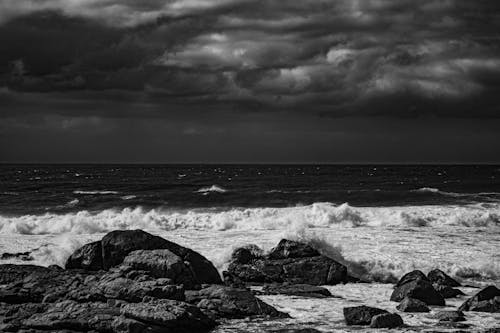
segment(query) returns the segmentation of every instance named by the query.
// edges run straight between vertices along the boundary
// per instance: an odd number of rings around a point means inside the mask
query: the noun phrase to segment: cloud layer
[[[31,93],[34,99],[74,101],[123,98],[154,106],[167,105],[178,109],[199,107],[259,111],[287,110],[327,116],[389,115],[407,117],[423,114],[466,117],[497,117],[500,88],[500,7],[497,0],[342,0],[336,1],[314,0],[161,0],[134,1],[128,0],[18,0],[0,2],[0,84],[4,92],[0,97],[0,103],[5,105],[19,97],[18,92]]]

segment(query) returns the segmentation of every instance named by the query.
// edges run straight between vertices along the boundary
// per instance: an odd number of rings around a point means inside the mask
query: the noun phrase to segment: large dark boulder
[[[405,312],[430,312],[430,310],[425,302],[421,301],[420,300],[408,297],[405,297],[401,302],[396,308],[400,311]]]
[[[163,328],[162,332],[169,332],[190,333],[210,331],[216,325],[215,321],[206,316],[200,309],[187,303],[171,300],[161,300],[153,299],[144,303],[132,303],[123,305],[120,310],[121,314],[125,317],[157,328]],[[114,327],[120,325],[115,322]]]
[[[274,295],[278,295],[276,294],[295,296],[315,298],[319,298],[332,297],[332,295],[328,289],[322,287],[304,284],[274,284],[272,285],[265,285],[262,290],[262,294]]]
[[[431,270],[428,274],[427,277],[431,283],[446,286],[453,287],[457,287],[461,286],[461,284],[442,271],[438,269],[433,269],[435,270]]]
[[[139,250],[168,250],[180,258],[196,278],[197,283],[203,283],[212,284],[223,283],[217,270],[210,261],[200,254],[190,249],[186,248],[157,236],[148,233],[141,230],[119,230],[110,232],[103,237],[101,241],[88,244],[77,250],[68,260],[66,264],[66,268],[93,270],[100,268],[108,270],[112,267],[122,264],[124,260],[131,252]],[[99,242],[102,260],[103,261],[99,261]]]
[[[496,313],[500,312],[500,290],[494,286],[488,286],[480,291],[461,305],[458,309],[461,311],[494,312]]]
[[[92,271],[103,269],[102,248],[100,241],[96,241],[85,245],[75,251],[67,260],[65,266],[66,269],[77,269],[79,268]]]
[[[437,292],[424,274],[419,271],[414,271],[403,276],[396,286],[389,300],[398,302],[402,301],[406,297],[408,297],[420,300],[424,302],[428,305],[436,305],[443,306],[445,305],[445,301],[442,295]]]
[[[388,313],[388,311],[381,309],[366,306],[362,305],[364,306],[348,307],[343,308],[343,312],[345,320],[347,325],[370,325],[373,317],[378,316],[376,315],[384,314]]]
[[[275,248],[270,251],[268,255],[268,258],[273,260],[278,259],[299,258],[303,258],[319,256],[321,254],[309,245],[302,243],[290,240],[282,239]]]
[[[232,284],[240,282],[247,283],[282,283],[287,282],[293,284],[328,285],[332,285],[340,283],[347,283],[349,280],[346,267],[332,259],[322,255],[318,252],[308,245],[286,240],[282,240],[268,255],[259,256],[254,255],[245,249],[236,249],[233,254],[233,259],[230,263],[227,271],[223,273],[227,284]]]
[[[275,318],[286,318],[288,315],[277,310],[273,307],[255,297],[249,290],[215,285],[196,291],[186,291],[186,301],[190,303],[194,304],[210,317],[215,319],[224,318],[233,319],[260,316]]]
[[[395,328],[400,327],[404,325],[403,319],[398,314],[392,313],[383,313],[385,314],[380,314],[373,317],[371,321],[370,326],[372,328]]]

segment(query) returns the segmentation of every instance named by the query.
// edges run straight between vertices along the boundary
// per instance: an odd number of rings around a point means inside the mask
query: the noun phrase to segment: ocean
[[[292,315],[293,321],[247,323],[234,321],[221,326],[217,332],[233,332],[262,331],[263,327],[313,327],[323,330],[350,330],[343,325],[342,306],[370,304],[393,311],[395,304],[388,300],[393,282],[410,270],[419,269],[426,273],[433,268],[439,268],[469,285],[481,286],[500,283],[500,166],[326,165],[6,165],[0,165],[0,253],[29,252],[33,260],[29,263],[45,265],[55,264],[62,265],[71,252],[85,243],[101,238],[106,232],[117,229],[143,229],[198,251],[211,260],[222,272],[234,248],[251,243],[269,250],[283,237],[313,243],[324,253],[346,264],[348,268],[374,283],[327,287],[340,298],[332,300],[307,300],[296,297],[262,296],[265,301]],[[492,327],[500,319],[499,315],[474,314],[468,317],[471,324],[479,328]],[[404,320],[420,329],[432,326],[432,319],[404,313]],[[27,263],[19,257],[6,256],[2,263]],[[462,303],[463,299],[447,301],[450,307]],[[463,288],[469,294],[478,291],[473,288]]]

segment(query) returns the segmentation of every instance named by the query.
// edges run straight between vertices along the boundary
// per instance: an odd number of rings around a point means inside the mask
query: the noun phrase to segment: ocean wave
[[[97,190],[88,191],[82,190],[77,190],[72,192],[75,194],[88,195],[97,195],[95,194],[102,195],[119,194],[119,192],[117,191],[113,191],[105,190],[101,191]]]
[[[122,196],[121,199],[124,200],[131,200],[136,198],[138,196],[134,195],[124,195],[126,196]]]
[[[213,185],[209,187],[203,187],[196,191],[198,193],[204,194],[205,195],[211,193],[226,193],[227,191],[226,189],[220,186],[216,185]]]
[[[201,229],[206,230],[285,230],[291,225],[299,223],[311,228],[401,227],[405,228],[440,227],[457,226],[461,227],[500,228],[500,205],[491,205],[486,208],[480,205],[460,206],[420,206],[398,207],[353,207],[347,204],[335,205],[328,203],[316,203],[308,206],[281,208],[257,208],[218,210],[198,210],[178,211],[163,209],[126,208],[121,210],[108,209],[99,212],[81,211],[62,214],[48,213],[40,215],[26,215],[15,217],[0,216],[0,233],[39,234],[54,234],[69,233],[84,234],[101,233],[117,229],[139,228],[149,230]]]
[[[448,196],[457,198],[464,197],[473,197],[494,196],[500,196],[500,192],[489,192],[467,193],[460,193],[443,191],[437,188],[425,187],[411,191],[413,192],[424,193],[428,193],[439,194],[444,196]]]

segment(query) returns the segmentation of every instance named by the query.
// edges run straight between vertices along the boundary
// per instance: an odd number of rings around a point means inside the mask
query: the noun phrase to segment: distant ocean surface
[[[225,269],[234,248],[252,243],[268,251],[283,238],[311,243],[323,253],[345,264],[349,270],[374,283],[370,284],[352,284],[329,287],[333,294],[343,296],[332,300],[316,300],[265,295],[264,300],[293,316],[292,327],[311,326],[325,330],[358,331],[345,326],[341,309],[345,306],[366,304],[394,311],[394,304],[388,300],[395,280],[411,270],[418,269],[426,273],[432,269],[439,268],[468,285],[500,285],[500,166],[417,166],[241,165],[1,165],[0,170],[0,254],[7,253],[15,255],[0,256],[0,263],[27,263],[17,253],[29,252],[33,264],[47,265],[54,264],[63,265],[70,254],[83,244],[100,239],[107,232],[118,229],[142,229],[198,251],[212,261],[221,272]],[[277,322],[250,324],[244,320],[224,324],[216,333],[263,332],[266,325],[284,325]],[[469,313],[467,317],[474,329],[495,327],[500,317]],[[418,329],[431,326],[429,319],[402,313],[405,321]],[[457,307],[464,299],[447,300],[449,311]],[[471,296],[477,289],[462,289]]]
[[[0,214],[15,216],[30,214],[75,212],[85,210],[94,212],[106,209],[117,209],[141,207],[148,209],[156,208],[175,209],[208,208],[225,208],[289,207],[325,202],[337,205],[345,203],[355,206],[371,206],[446,205],[455,204],[500,203],[500,166],[350,166],[314,165],[99,165],[0,165]]]

